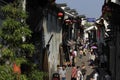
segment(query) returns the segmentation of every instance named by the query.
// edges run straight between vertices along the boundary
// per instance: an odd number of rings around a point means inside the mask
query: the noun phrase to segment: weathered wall
[[[58,21],[56,17],[57,16],[55,16],[51,14],[47,14],[49,15],[45,18],[44,19],[43,24],[45,35],[44,33],[45,39],[45,44],[46,46],[52,34],[53,36],[49,44],[50,44],[49,51],[50,52],[48,57],[49,71],[50,78],[51,78],[53,73],[56,71],[58,63],[59,64],[60,64],[59,51],[59,45],[61,44],[62,40],[62,35],[61,26],[60,26]]]

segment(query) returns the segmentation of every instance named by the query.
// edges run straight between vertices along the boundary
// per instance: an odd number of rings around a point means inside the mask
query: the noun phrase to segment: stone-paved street
[[[81,66],[82,62],[85,62],[86,67],[87,71],[86,75],[85,76],[84,80],[90,80],[90,77],[93,77],[91,76],[93,71],[95,70],[89,67],[91,66],[88,66],[89,62],[88,64],[88,58],[89,60],[88,55],[84,56],[83,56],[82,59],[79,59],[77,56],[76,66]],[[67,80],[71,80],[71,67],[69,68],[67,68]]]

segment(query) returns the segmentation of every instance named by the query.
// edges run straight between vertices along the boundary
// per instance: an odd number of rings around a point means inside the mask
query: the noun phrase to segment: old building
[[[62,28],[64,13],[64,11],[55,4],[54,0],[24,0],[22,1],[23,7],[23,9],[27,11],[28,15],[28,17],[26,21],[33,33],[32,32],[32,37],[29,41],[35,45],[35,52],[33,58],[34,58],[34,62],[39,65],[39,69],[42,71],[48,72],[49,74],[49,79],[51,79],[52,75],[57,69],[57,65],[60,65],[62,58],[61,60],[61,56],[62,50],[60,46],[62,42]],[[13,0],[0,0],[0,6],[4,6],[2,5],[15,1]],[[0,13],[0,24],[1,24],[3,19],[3,15],[1,11]],[[58,18],[60,17],[61,19]],[[59,14],[60,13],[62,14]]]
[[[72,49],[76,49],[76,44],[72,43],[72,41],[75,42],[78,38],[79,37],[80,37],[79,33],[80,35],[80,29],[82,32],[81,26],[80,28],[81,23],[81,19],[78,15],[77,11],[75,9],[71,9],[64,3],[60,4],[58,4],[59,8],[60,6],[62,10],[63,9],[65,14],[64,17],[64,22],[62,28],[62,44],[64,56],[64,62],[70,62],[70,50]]]
[[[120,1],[118,0],[105,0],[105,2],[102,9],[102,17],[110,24],[106,27],[110,30],[108,31],[106,31],[108,35],[105,39],[108,44],[110,49],[109,50],[109,56],[108,54],[109,60],[109,65],[108,69],[110,70],[112,76],[112,80],[120,80],[120,68],[119,70],[120,64],[119,65],[120,59],[120,39],[119,41],[120,37],[120,22],[119,18],[120,20],[120,14],[119,16],[120,12]]]
[[[60,46],[62,42],[62,23],[64,15],[64,13],[62,9],[58,7],[55,3],[51,2],[53,3],[49,2],[49,1],[41,5],[38,3],[42,2],[37,0],[36,2],[32,1],[30,1],[26,2],[26,9],[28,12],[30,16],[29,17],[27,21],[33,31],[32,41],[35,45],[36,46],[36,50],[35,61],[40,65],[40,69],[45,71],[48,72],[49,72],[49,79],[51,79],[52,75],[56,70],[57,69],[57,65],[60,65],[61,61],[61,55],[62,57],[61,52],[62,52],[60,48],[61,48]],[[61,17],[61,19],[58,18]]]

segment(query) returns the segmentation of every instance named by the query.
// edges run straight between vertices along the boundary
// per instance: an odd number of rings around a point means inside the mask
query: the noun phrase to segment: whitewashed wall
[[[62,42],[62,32],[60,28],[62,27],[60,26],[58,21],[56,17],[57,16],[54,16],[50,14],[47,15],[49,16],[45,18],[43,24],[44,30],[45,36],[44,34],[45,38],[45,43],[47,46],[47,43],[53,33],[53,36],[50,42],[50,46],[49,49],[50,53],[48,58],[49,66],[49,73],[51,79],[53,73],[57,70],[57,66],[60,62],[59,55],[59,46]]]

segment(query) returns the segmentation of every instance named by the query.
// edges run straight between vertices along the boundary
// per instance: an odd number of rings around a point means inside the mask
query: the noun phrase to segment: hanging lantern
[[[63,17],[63,13],[61,12],[59,12],[58,15],[58,19],[61,19]]]

